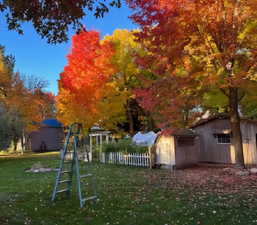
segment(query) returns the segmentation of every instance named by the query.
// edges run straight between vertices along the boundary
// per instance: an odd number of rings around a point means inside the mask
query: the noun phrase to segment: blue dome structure
[[[41,122],[41,125],[46,127],[61,128],[63,127],[62,123],[60,123],[57,119],[51,118],[50,119],[46,119]]]

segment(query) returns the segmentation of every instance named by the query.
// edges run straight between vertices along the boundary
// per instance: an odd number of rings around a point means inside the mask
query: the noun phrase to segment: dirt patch
[[[40,173],[50,172],[54,171],[58,171],[58,169],[56,168],[51,168],[41,164],[40,162],[33,164],[31,168],[29,168],[25,169],[25,172]]]

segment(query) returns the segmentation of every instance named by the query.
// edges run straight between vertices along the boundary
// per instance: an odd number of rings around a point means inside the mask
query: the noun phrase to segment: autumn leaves
[[[125,30],[116,30],[112,36],[106,36],[104,40],[100,41],[99,33],[95,31],[82,31],[73,37],[73,43],[71,52],[68,56],[68,64],[64,69],[59,82],[59,93],[57,99],[57,105],[59,112],[59,118],[66,124],[75,121],[82,122],[87,129],[97,122],[109,128],[114,128],[119,123],[126,121],[126,106],[129,99],[133,97],[132,88],[135,81],[135,76],[137,72],[137,68],[133,60],[135,54],[138,49],[138,45],[134,40],[133,32]]]
[[[226,112],[236,112],[235,108],[241,107],[245,114],[251,114],[246,110],[252,108],[252,102],[248,99],[255,99],[253,92],[256,88],[256,61],[257,57],[256,24],[257,17],[256,0],[242,1],[223,0],[215,1],[210,0],[196,1],[184,0],[180,1],[174,0],[127,0],[128,4],[135,12],[131,18],[140,26],[140,30],[133,32],[118,30],[111,36],[106,37],[101,42],[96,31],[81,32],[73,37],[73,49],[68,57],[68,63],[61,76],[58,100],[59,115],[61,119],[67,123],[77,120],[86,122],[91,125],[96,121],[113,126],[118,123],[127,120],[129,100],[135,99],[145,111],[150,112],[151,116],[160,128],[178,127],[187,127],[202,113],[209,109],[211,113]],[[229,62],[232,66],[229,71],[226,66]],[[236,102],[232,106],[230,102]]]
[[[101,44],[100,42],[99,33],[95,31],[82,31],[73,37],[73,44],[71,52],[68,56],[68,65],[64,68],[64,72],[61,74],[61,78],[59,84],[58,106],[60,114],[66,123],[69,123],[73,121],[80,122],[85,121],[86,124],[91,124],[91,125],[100,119],[99,112],[99,103],[103,98],[106,88],[106,84],[111,75],[115,72],[110,60],[112,58],[113,52],[112,46],[107,42]]]

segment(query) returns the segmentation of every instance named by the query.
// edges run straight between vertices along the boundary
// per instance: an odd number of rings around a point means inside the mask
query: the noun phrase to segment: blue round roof
[[[63,126],[62,123],[60,123],[57,119],[51,118],[53,119],[46,119],[42,121],[42,124],[43,126],[54,127],[58,128]]]

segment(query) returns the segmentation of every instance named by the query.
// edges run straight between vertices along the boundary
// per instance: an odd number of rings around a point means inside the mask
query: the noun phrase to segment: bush
[[[116,142],[108,143],[103,144],[103,146],[102,151],[106,153],[115,152],[132,153],[146,153],[148,150],[148,148],[143,146],[138,146],[133,143],[131,139],[122,139]]]

